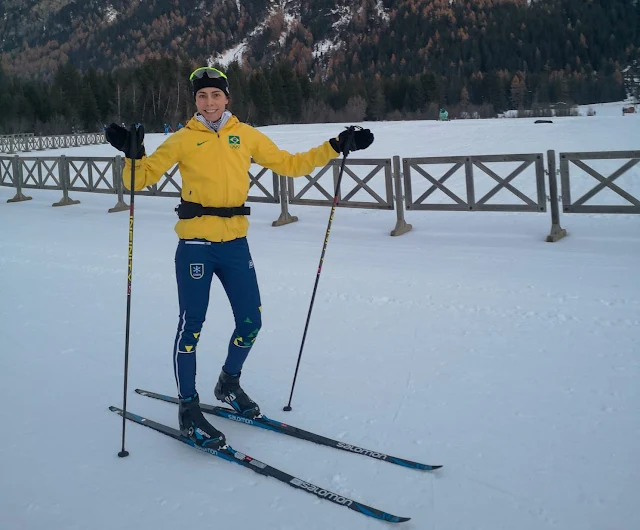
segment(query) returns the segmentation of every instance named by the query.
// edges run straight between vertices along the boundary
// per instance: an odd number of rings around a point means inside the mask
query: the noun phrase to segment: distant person
[[[168,135],[170,127],[166,122],[164,125],[164,134],[167,135]]]
[[[177,127],[178,130],[182,129],[184,127],[182,123],[179,123]]]
[[[440,121],[448,121],[448,113],[445,108],[441,108],[440,111],[439,117]]]
[[[197,111],[184,128],[184,132],[167,139],[152,155],[146,157],[143,143],[144,129],[138,128],[135,190],[140,190],[158,182],[164,173],[177,163],[182,177],[182,193],[175,230],[179,238],[175,259],[179,304],[179,322],[173,349],[173,364],[179,398],[179,424],[181,432],[199,446],[218,447],[225,443],[225,436],[208,422],[202,414],[196,389],[196,351],[209,303],[210,288],[213,276],[217,275],[228,297],[235,319],[235,328],[229,342],[227,356],[214,391],[216,398],[229,404],[239,413],[251,419],[260,413],[259,407],[240,386],[241,370],[261,328],[262,305],[254,266],[247,241],[249,209],[244,206],[249,190],[248,172],[251,160],[281,175],[295,177],[307,175],[315,168],[322,167],[346,150],[366,149],[375,139],[368,129],[346,130],[315,148],[296,154],[281,150],[262,132],[238,120],[226,107],[229,102],[229,84],[225,74],[215,68],[201,67],[190,75]],[[131,132],[112,123],[107,133],[110,143],[127,156],[123,177],[125,186],[130,187],[131,153]]]

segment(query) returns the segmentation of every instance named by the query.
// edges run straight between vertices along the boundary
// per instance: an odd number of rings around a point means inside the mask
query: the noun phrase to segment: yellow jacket
[[[324,166],[338,155],[328,141],[304,153],[292,154],[277,147],[266,135],[232,116],[218,133],[213,132],[195,118],[191,119],[185,127],[172,135],[151,155],[135,162],[135,189],[140,190],[158,182],[164,173],[178,163],[182,181],[182,199],[209,207],[233,207],[243,205],[248,197],[250,180],[248,175],[252,156],[256,163],[281,175],[295,177],[307,175],[315,168]],[[180,239],[202,238],[214,242],[228,241],[246,236],[249,224],[245,215],[226,218],[211,216],[204,216],[191,219],[180,219],[174,228]],[[124,186],[130,189],[131,160],[125,159],[123,178]]]

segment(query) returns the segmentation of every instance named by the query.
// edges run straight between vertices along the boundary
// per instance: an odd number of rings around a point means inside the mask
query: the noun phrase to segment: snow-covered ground
[[[628,99],[624,101],[582,105],[577,106],[579,116],[583,117],[590,116],[590,112],[594,116],[604,116],[609,117],[613,116],[617,117],[622,116],[622,109],[631,105],[633,105],[632,99]],[[518,110],[509,110],[499,115],[502,118],[518,118]],[[546,120],[550,118],[542,118]]]
[[[595,111],[595,116],[618,117],[622,117],[622,108],[634,105],[630,99],[625,101],[586,105],[579,106],[580,113],[585,117],[590,110]],[[626,117],[637,117],[635,116],[623,116]]]
[[[264,327],[243,371],[244,386],[269,416],[353,444],[445,467],[433,474],[409,470],[219,419],[212,420],[238,449],[315,484],[412,520],[404,528],[450,530],[633,530],[640,527],[637,499],[640,483],[638,443],[640,432],[640,216],[562,215],[570,236],[555,244],[544,243],[549,214],[407,212],[413,231],[399,238],[388,237],[395,212],[341,209],[336,214],[290,414],[281,411],[287,400],[329,213],[327,208],[292,206],[300,222],[276,229],[270,226],[280,211],[277,205],[253,204],[249,239],[262,293]],[[118,459],[122,420],[106,408],[122,402],[128,214],[106,214],[115,197],[73,192],[80,205],[51,209],[61,192],[27,190],[33,201],[7,205],[15,190],[0,187],[0,385],[2,437],[0,444],[0,528],[14,530],[172,528],[375,529],[386,525],[191,449],[137,425],[127,425],[128,459]],[[640,121],[636,116],[604,116],[557,119],[553,125],[534,125],[532,120],[370,123],[377,142],[358,157],[416,156],[638,149]],[[129,409],[165,423],[177,424],[177,408],[135,395],[135,387],[175,393],[171,354],[178,313],[173,267],[175,199],[138,197],[136,202]],[[203,400],[213,402],[212,391],[234,323],[220,284],[214,281],[211,303],[199,347],[198,384]],[[317,144],[342,128],[337,124],[263,128],[282,147],[296,152]],[[64,150],[69,156],[112,156],[116,152],[107,145]],[[165,137],[151,134],[145,143],[150,153]],[[639,195],[637,170],[624,188]]]
[[[558,151],[587,151],[628,150],[640,148],[640,114],[621,116],[621,104],[594,105],[598,112],[594,117],[553,118],[554,124],[534,124],[534,118],[478,120],[458,120],[447,122],[432,121],[364,122],[358,125],[372,129],[376,137],[375,144],[365,151],[351,155],[364,158],[390,157],[396,155],[406,157],[546,152],[551,149]],[[324,123],[316,124],[268,126],[259,128],[280,146],[294,152],[308,149],[329,138],[335,136],[348,124]],[[113,156],[119,153],[108,145],[32,152],[30,156],[41,156],[66,154],[70,156]],[[151,154],[167,137],[162,134],[148,134],[145,140],[145,149]]]
[[[556,160],[560,152],[640,150],[640,114],[623,116],[612,111],[614,103],[597,106],[598,114],[593,117],[554,118],[554,124],[535,124],[535,119],[458,120],[449,122],[428,121],[400,122],[365,122],[359,125],[370,128],[375,134],[375,144],[365,151],[351,154],[351,158],[387,159],[394,156],[407,157],[436,157],[452,155],[483,155],[533,153],[542,153],[546,161],[546,150],[556,150]],[[269,126],[260,128],[280,146],[292,152],[304,151],[336,135],[344,128],[345,124],[329,123],[325,124]],[[29,156],[114,156],[119,153],[108,145],[31,152]],[[572,165],[572,198],[576,200],[599,183],[593,178]],[[615,184],[636,197],[640,197],[640,165],[615,180]],[[534,166],[530,166],[512,182],[530,197],[535,198]],[[606,188],[586,204],[629,205],[628,201]],[[460,197],[465,197],[466,185],[464,168],[460,168],[445,184]],[[477,200],[496,185],[495,180],[476,169],[475,186]],[[589,161],[590,166],[606,177],[624,164],[625,160]],[[413,198],[417,199],[430,187],[430,183],[414,171],[412,180]],[[520,200],[504,188],[491,200],[492,204],[508,203],[520,205]],[[519,162],[486,164],[492,170],[505,177],[519,166]],[[148,134],[145,139],[146,152],[151,153],[167,138],[164,134]],[[439,164],[426,169],[437,178],[445,174],[452,164]],[[369,183],[376,192],[384,197],[385,188],[381,173]],[[429,197],[430,202],[453,203],[452,199],[439,190]],[[318,182],[332,192],[332,173],[328,172]],[[343,188],[343,196],[347,195],[353,186],[353,180],[347,175]],[[352,168],[363,179],[372,168],[364,166]],[[362,189],[354,196],[354,200],[371,200]],[[305,197],[315,199],[325,198],[318,192],[312,189]],[[392,211],[387,214],[392,228],[396,217]],[[295,189],[300,190],[300,184],[296,183]],[[179,173],[175,179],[179,182]]]

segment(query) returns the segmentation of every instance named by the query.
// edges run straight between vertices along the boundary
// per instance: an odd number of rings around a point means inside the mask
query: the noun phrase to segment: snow
[[[111,23],[116,19],[119,14],[119,13],[113,6],[109,5],[108,4],[105,8],[105,16],[107,20],[107,22]]]
[[[247,46],[246,40],[237,45],[230,49],[209,59],[209,64],[219,64],[224,67],[228,67],[228,65],[234,62],[239,62],[237,63],[242,64],[242,58]]]
[[[389,14],[385,9],[382,0],[378,0],[376,6],[376,11],[379,18],[384,21],[387,22],[391,19]]]
[[[272,8],[269,12],[270,14],[267,18],[258,24],[251,32],[248,37],[233,47],[221,53],[217,53],[209,57],[208,62],[209,65],[218,64],[226,67],[233,62],[237,62],[242,65],[243,55],[247,48],[249,39],[264,30],[268,21],[270,15],[274,12]],[[285,19],[288,25],[295,19],[292,15],[285,13]],[[281,44],[286,38],[287,32],[285,31],[280,37]],[[237,4],[238,10],[240,10],[240,5],[238,1]]]
[[[312,54],[315,59],[326,54],[331,51],[339,49],[341,45],[341,42],[334,39],[326,39],[314,43],[313,50]]]
[[[296,17],[290,13],[284,13],[285,29],[281,33],[278,40],[280,46],[284,46],[285,42],[293,27],[296,20]]]
[[[640,280],[640,215],[562,215],[570,236],[554,244],[543,242],[550,225],[548,214],[502,213],[406,212],[414,230],[398,238],[388,237],[396,212],[339,208],[336,212],[293,400],[293,412],[284,413],[329,215],[327,207],[290,206],[299,222],[273,229],[279,206],[253,203],[249,239],[261,289],[264,326],[243,371],[243,385],[269,416],[352,444],[444,467],[434,474],[409,470],[220,419],[212,420],[238,449],[315,484],[398,515],[413,517],[403,528],[450,530],[639,529],[637,505],[640,477],[637,442],[640,431]],[[5,428],[0,447],[0,528],[45,529],[183,528],[186,519],[196,527],[324,530],[328,528],[377,529],[386,525],[192,449],[135,424],[126,425],[127,459],[118,459],[122,421],[106,407],[121,406],[126,296],[128,214],[106,214],[116,201],[111,195],[71,192],[80,205],[52,209],[61,192],[25,190],[34,200],[7,205],[15,190],[2,187],[0,191],[0,368],[1,423]],[[173,267],[175,199],[138,196],[136,200],[128,409],[175,426],[177,408],[136,395],[135,387],[175,393],[171,356],[178,311]],[[598,115],[593,118],[561,118],[552,125],[534,125],[531,119],[369,123],[377,142],[358,158],[375,157],[637,149],[638,116]],[[204,401],[213,402],[213,390],[233,327],[231,310],[216,280],[199,348],[197,385]],[[280,147],[296,152],[316,145],[343,129],[338,124],[262,127]],[[114,156],[111,146],[91,146],[48,153],[75,156]],[[166,137],[148,134],[146,148],[151,153]],[[639,196],[637,171],[624,188]]]
[[[577,108],[579,116],[588,116],[589,112],[595,111],[597,116],[617,117],[622,115],[622,108],[633,104],[630,98],[629,100],[615,102],[592,104],[582,105],[578,105]],[[512,109],[498,115],[501,118],[518,118],[518,110]],[[550,119],[548,118],[538,118],[541,119]]]
[[[339,15],[340,18],[332,24],[332,28],[338,30],[344,27],[348,24],[352,17],[351,11],[349,6],[343,6],[337,6],[331,10],[331,15]]]
[[[269,9],[267,17],[254,28],[249,35],[250,38],[263,31],[267,24],[270,17],[278,12],[282,12],[284,16],[285,28],[277,40],[282,47],[293,26],[296,19],[297,14],[295,10],[287,7],[285,2],[272,1],[272,5]],[[226,67],[233,62],[237,62],[241,64],[243,55],[248,45],[248,39],[244,39],[241,43],[223,52],[212,55],[208,61],[210,65],[216,63]],[[238,11],[240,11],[240,1],[236,0]]]
[[[596,116],[617,117],[622,116],[622,110],[623,108],[633,104],[631,100],[628,100],[624,102],[614,102],[579,106],[579,110],[581,114],[586,116],[590,109],[596,111]],[[634,119],[636,116],[632,116]]]

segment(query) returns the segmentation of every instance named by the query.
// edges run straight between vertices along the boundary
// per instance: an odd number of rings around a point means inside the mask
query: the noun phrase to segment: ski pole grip
[[[137,146],[138,148],[137,133],[137,125],[133,123],[130,127],[130,153],[132,161],[137,159],[138,151]]]
[[[354,138],[356,129],[356,126],[351,126],[347,128],[348,134],[349,132],[343,153],[345,157],[350,153],[354,142]]]

